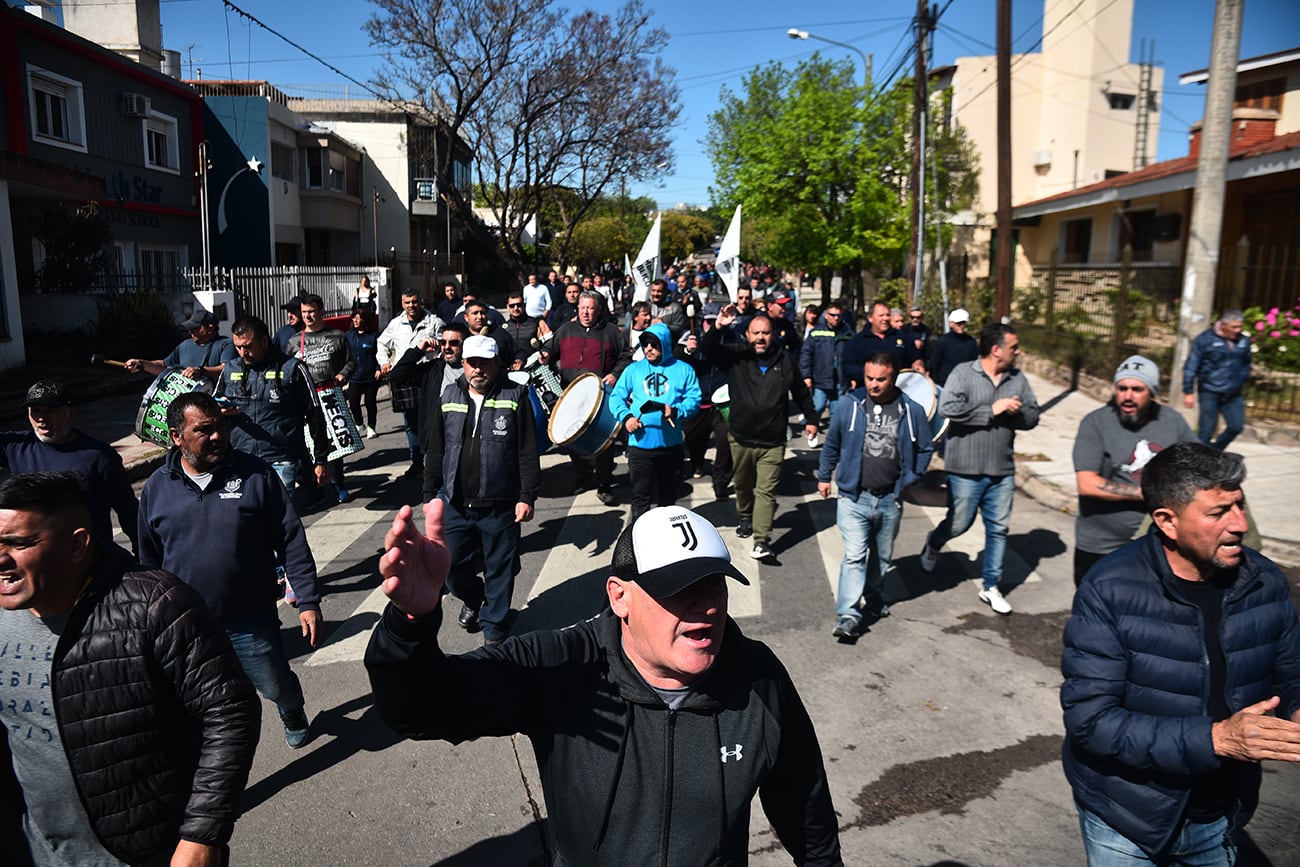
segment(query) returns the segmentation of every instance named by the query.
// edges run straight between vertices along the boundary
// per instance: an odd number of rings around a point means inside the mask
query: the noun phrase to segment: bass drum
[[[211,386],[207,382],[186,377],[180,367],[165,368],[145,392],[135,421],[135,433],[142,440],[168,448],[172,446],[166,417],[169,406],[180,395],[196,391],[211,391]]]
[[[542,393],[536,385],[531,380],[529,373],[522,371],[511,371],[506,376],[513,382],[526,387],[533,414],[537,440],[537,446],[539,455],[550,450],[552,446],[548,431],[550,410],[543,399]]]
[[[621,426],[609,405],[608,393],[599,377],[592,373],[582,373],[566,387],[551,411],[548,426],[549,437],[555,448],[566,453],[589,457],[600,454],[614,442]]]
[[[950,421],[937,412],[942,389],[925,375],[915,371],[904,371],[897,376],[896,384],[900,390],[924,409],[929,422],[933,442],[937,444],[945,434]]]

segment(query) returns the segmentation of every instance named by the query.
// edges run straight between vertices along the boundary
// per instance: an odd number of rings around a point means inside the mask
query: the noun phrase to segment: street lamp
[[[865,53],[859,48],[853,45],[824,37],[796,28],[791,28],[786,32],[791,39],[803,40],[814,39],[831,44],[856,52],[862,59],[864,70],[864,87],[869,88],[872,70],[872,64],[871,55]]]

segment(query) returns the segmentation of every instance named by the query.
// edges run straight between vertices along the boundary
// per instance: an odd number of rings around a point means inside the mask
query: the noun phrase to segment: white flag
[[[741,205],[738,205],[719,249],[716,267],[719,276],[727,290],[732,302],[735,303],[739,286]]]
[[[654,223],[643,244],[636,260],[633,264],[632,275],[634,282],[633,303],[648,300],[650,283],[661,275],[660,262],[660,236],[662,215],[657,215]]]

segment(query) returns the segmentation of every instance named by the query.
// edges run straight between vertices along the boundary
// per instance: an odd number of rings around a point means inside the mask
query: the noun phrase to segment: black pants
[[[711,441],[715,449],[715,456],[712,467],[712,479],[715,496],[724,496],[733,474],[733,465],[726,424],[717,408],[710,406],[684,421],[683,430],[689,461],[693,469],[702,469],[705,453]]]
[[[357,427],[363,429],[366,423],[371,429],[375,426],[377,418],[377,391],[381,382],[376,380],[369,382],[349,382],[345,389],[348,404]],[[363,425],[362,410],[363,399],[367,421]]]
[[[570,455],[570,459],[579,488],[588,487],[593,481],[598,490],[607,490],[613,487],[614,455],[614,445],[610,445],[601,454],[594,456],[588,456]]]
[[[629,446],[627,452],[632,493],[631,500],[633,521],[652,507],[672,505],[675,501],[682,468],[682,446],[673,446],[656,449],[642,449]]]

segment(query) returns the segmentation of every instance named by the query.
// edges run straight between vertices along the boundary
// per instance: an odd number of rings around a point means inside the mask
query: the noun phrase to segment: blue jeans
[[[884,603],[883,593],[884,575],[890,568],[894,543],[898,533],[903,505],[892,492],[878,498],[863,490],[855,501],[843,494],[838,497],[836,523],[842,536],[844,555],[840,568],[836,602],[836,616],[860,618],[859,601],[865,595],[867,612],[878,611]]]
[[[296,480],[298,465],[297,461],[289,461],[285,462],[276,462],[272,463],[272,467],[285,486],[286,490],[292,495]]]
[[[516,575],[519,571],[518,556],[520,525],[515,522],[515,503],[484,508],[473,508],[446,503],[444,511],[444,533],[451,559],[448,581],[450,592],[470,607],[479,609],[479,619],[485,639],[502,640],[508,636],[507,623]],[[481,547],[484,576],[479,576],[477,570],[477,554]]]
[[[1244,430],[1245,418],[1245,409],[1244,394],[1240,392],[1231,395],[1201,390],[1198,394],[1199,404],[1198,436],[1201,441],[1222,451]],[[1225,428],[1217,438],[1213,437],[1220,412],[1224,419]]]
[[[411,460],[413,464],[423,463],[423,456],[420,443],[418,422],[419,413],[418,408],[403,412],[404,428]]]
[[[927,545],[935,551],[940,550],[949,540],[965,533],[973,525],[977,510],[982,515],[985,531],[983,575],[983,588],[989,589],[997,586],[1000,581],[1015,486],[1014,475],[998,476],[974,476],[948,473],[948,512],[927,538]]]
[[[282,718],[303,711],[305,702],[300,682],[291,669],[282,644],[278,614],[273,610],[266,615],[223,618],[223,623],[238,658],[249,679],[263,696],[275,704]]]
[[[1165,865],[1183,867],[1230,867],[1237,862],[1236,836],[1227,817],[1208,823],[1195,823],[1183,821],[1164,850],[1151,856],[1076,801],[1088,867],[1135,867],[1139,865]]]
[[[817,419],[819,419],[823,410],[829,405],[830,409],[829,419],[833,419],[835,408],[839,395],[837,388],[833,387],[829,388],[814,387],[811,391],[811,395],[817,415]],[[815,420],[808,420],[811,422]]]

